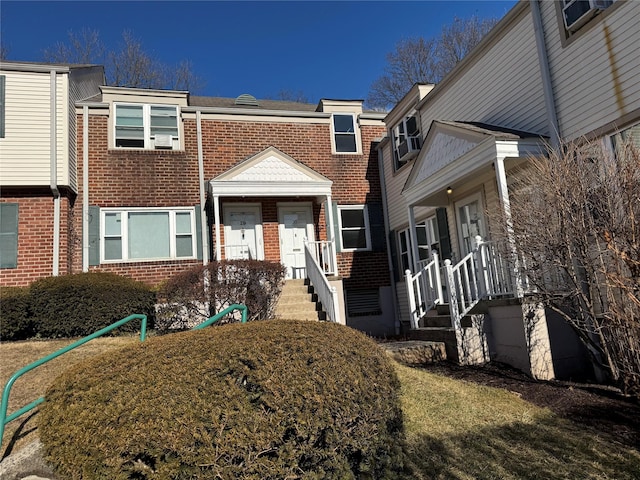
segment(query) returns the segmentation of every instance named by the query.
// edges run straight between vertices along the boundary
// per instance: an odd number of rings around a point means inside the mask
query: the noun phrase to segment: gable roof
[[[324,196],[331,194],[332,181],[271,145],[264,150],[246,159],[210,181],[210,190],[214,195],[231,196]]]

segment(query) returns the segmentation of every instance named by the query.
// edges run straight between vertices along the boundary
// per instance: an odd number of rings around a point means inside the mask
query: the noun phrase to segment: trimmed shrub
[[[28,287],[2,287],[0,290],[0,341],[22,340],[35,336],[34,324],[30,312],[30,296]]]
[[[391,362],[375,342],[349,327],[323,322],[278,320],[225,326],[156,337],[77,365],[60,376],[48,391],[40,413],[39,430],[48,460],[62,478],[157,479],[392,479],[400,476],[403,437],[398,380]]]
[[[36,330],[42,337],[71,337],[88,335],[117,321],[132,314],[146,314],[149,318],[150,328],[156,295],[144,284],[128,278],[109,273],[83,273],[79,274],[45,278],[35,281],[31,286],[31,298],[32,312],[36,320]],[[119,332],[132,332],[140,329],[140,321],[133,321],[119,328]]]
[[[281,263],[252,260],[229,260],[215,262],[180,273],[169,279],[159,290],[160,303],[157,310],[156,328],[160,331],[181,330],[195,326],[232,304],[237,303],[247,305],[248,321],[272,318],[276,303],[281,293],[285,272],[285,267]],[[220,325],[234,320],[236,316],[232,314],[216,323]]]

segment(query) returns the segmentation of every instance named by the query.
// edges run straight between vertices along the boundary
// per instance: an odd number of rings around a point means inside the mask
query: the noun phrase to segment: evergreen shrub
[[[157,311],[156,328],[161,332],[186,329],[201,323],[233,303],[243,304],[247,306],[249,321],[272,318],[276,303],[281,293],[285,272],[284,266],[276,262],[249,260],[213,261],[206,266],[200,266],[178,274],[172,277],[160,287],[158,294],[160,302]],[[227,323],[235,318],[232,314],[216,323],[219,325]]]
[[[35,336],[34,324],[30,312],[30,296],[28,287],[2,287],[0,290],[0,340],[4,341],[23,340]]]
[[[331,323],[275,320],[267,322],[235,323],[219,327],[155,337],[77,365],[60,376],[49,389],[40,413],[39,430],[48,460],[61,478],[76,479],[318,479],[393,479],[401,475],[403,434],[398,380],[390,360],[375,342],[351,328]]]
[[[132,314],[146,314],[148,318],[148,328],[152,326],[155,301],[155,293],[146,285],[129,278],[110,273],[84,273],[80,274],[43,278],[30,284],[32,313],[35,318],[37,331],[41,336],[49,338],[83,336],[88,335]],[[141,321],[135,320],[124,325],[114,332],[130,332],[139,331]]]

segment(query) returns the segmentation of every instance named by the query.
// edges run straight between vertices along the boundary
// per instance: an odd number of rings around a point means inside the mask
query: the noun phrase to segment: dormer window
[[[355,115],[351,114],[340,114],[336,113],[332,115],[333,145],[334,153],[340,154],[345,153],[359,153],[358,143],[359,145],[357,126]]]
[[[418,119],[416,114],[408,115],[394,127],[392,133],[394,153],[394,163],[396,171],[417,155],[421,147],[421,139]]]
[[[178,108],[174,106],[139,104],[115,104],[115,147],[120,148],[165,149],[179,149]]]

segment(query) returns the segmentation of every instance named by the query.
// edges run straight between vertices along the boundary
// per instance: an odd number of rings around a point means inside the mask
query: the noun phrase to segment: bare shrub
[[[183,272],[171,278],[160,288],[159,295],[160,303],[157,309],[157,329],[161,331],[190,328],[204,321],[232,304],[243,304],[247,306],[249,321],[269,319],[273,316],[275,305],[281,293],[285,271],[283,265],[279,263],[253,260],[228,260],[215,262]],[[237,319],[233,313],[218,321],[221,325]]]
[[[511,189],[511,204],[500,223],[506,227],[502,234],[521,256],[522,275],[528,283],[528,292],[560,315],[572,326],[588,349],[596,366],[607,373],[611,380],[627,393],[640,397],[640,151],[630,143],[616,146],[615,153],[609,152],[599,141],[564,144],[558,151],[550,149],[548,157],[531,159],[526,167],[514,173]]]

